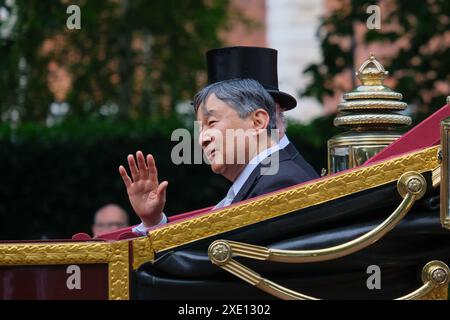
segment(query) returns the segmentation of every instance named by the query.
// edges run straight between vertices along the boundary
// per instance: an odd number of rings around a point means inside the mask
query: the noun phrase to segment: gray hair
[[[196,113],[202,102],[203,104],[212,93],[219,99],[225,102],[235,109],[242,120],[247,117],[253,112],[258,109],[263,109],[269,114],[269,123],[267,129],[270,136],[270,134],[272,129],[276,129],[275,103],[272,97],[258,81],[251,79],[231,79],[211,84],[204,88],[196,94],[193,101],[193,105]]]

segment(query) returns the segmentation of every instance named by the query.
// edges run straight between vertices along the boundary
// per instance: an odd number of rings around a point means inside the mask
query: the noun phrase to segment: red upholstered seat
[[[133,232],[124,232],[120,234],[119,233],[118,240],[122,240],[134,238],[139,237],[139,235]]]
[[[123,234],[127,234],[132,233],[132,230],[133,226],[129,227],[123,228],[112,232],[101,235],[93,239],[113,240],[119,240],[121,235]],[[136,236],[138,236],[137,234]]]
[[[440,109],[411,129],[396,141],[368,160],[364,165],[372,164],[384,160],[417,150],[433,146],[440,143],[440,122],[450,116],[450,105],[446,104]]]
[[[91,240],[92,240],[92,237],[89,235],[85,233],[77,233],[72,236],[72,240],[84,241]]]

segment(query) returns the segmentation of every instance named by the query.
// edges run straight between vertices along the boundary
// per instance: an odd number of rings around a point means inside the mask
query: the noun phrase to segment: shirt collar
[[[284,149],[290,142],[286,134],[280,139],[280,140],[278,144],[279,144],[279,149]]]
[[[244,184],[247,180],[256,167],[265,159],[272,154],[277,151],[281,148],[279,144],[276,144],[271,147],[263,151],[256,156],[246,165],[244,169],[236,179],[233,184],[230,188],[228,194],[234,198],[239,192],[242,188]]]

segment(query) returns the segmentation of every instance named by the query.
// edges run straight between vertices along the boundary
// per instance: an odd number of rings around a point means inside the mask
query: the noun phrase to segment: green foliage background
[[[311,76],[311,82],[301,94],[314,97],[321,101],[327,96],[331,96],[342,89],[342,83],[335,82],[335,76],[349,70],[356,71],[359,66],[355,65],[355,52],[358,45],[356,37],[356,26],[365,25],[371,14],[366,12],[369,5],[380,5],[381,29],[367,30],[362,41],[362,45],[379,44],[379,50],[374,53],[384,66],[390,72],[389,76],[397,80],[395,86],[391,88],[403,94],[403,100],[418,107],[416,111],[422,114],[417,119],[421,119],[444,105],[449,92],[438,90],[439,86],[450,84],[450,47],[448,39],[450,27],[450,0],[381,0],[377,1],[357,0],[339,0],[334,2],[338,9],[323,17],[317,34],[320,40],[323,60],[319,63],[311,65],[304,70],[305,74]],[[392,47],[399,47],[398,52],[391,52]]]
[[[73,82],[65,100],[71,107],[70,116],[87,118],[98,116],[100,107],[106,104],[116,104],[119,110],[118,117],[123,119],[143,117],[164,118],[172,115],[174,106],[180,101],[191,98],[194,92],[205,83],[204,51],[220,46],[219,31],[228,29],[227,19],[240,15],[229,8],[229,0],[159,0],[155,1],[137,0],[106,0],[98,1],[76,0],[72,1],[58,0],[16,0],[10,11],[17,19],[10,36],[4,39],[0,38],[0,93],[0,115],[16,105],[23,120],[44,121],[48,113],[48,108],[54,99],[48,85],[48,63],[52,61],[65,68],[71,74]],[[81,14],[81,30],[69,30],[65,24],[70,15],[66,11],[69,5],[79,5]],[[47,39],[52,41],[51,50],[44,50]],[[26,85],[20,85],[20,77],[26,77]],[[0,0],[0,7],[4,7],[7,1]]]
[[[93,216],[98,207],[110,202],[118,203],[129,212],[132,223],[139,223],[137,218],[130,207],[124,185],[118,172],[119,164],[126,164],[126,155],[141,149],[144,153],[151,153],[155,156],[160,179],[169,181],[166,207],[165,212],[169,215],[185,212],[213,205],[220,201],[231,184],[222,177],[212,173],[208,165],[188,164],[174,165],[171,160],[171,150],[179,142],[171,140],[172,130],[182,127],[182,122],[174,118],[169,121],[160,122],[146,121],[88,121],[73,119],[62,124],[49,128],[33,123],[24,124],[15,130],[5,125],[0,127],[0,166],[3,170],[0,186],[0,239],[38,239],[44,236],[52,238],[67,238],[77,232],[90,232]],[[321,168],[326,166],[326,137],[319,133],[326,122],[330,122],[332,118],[318,120],[312,126],[290,125],[288,135],[309,162],[320,172]]]
[[[204,55],[206,50],[221,46],[220,32],[226,30],[230,19],[239,19],[240,13],[230,9],[228,0],[119,0],[88,1],[84,0],[0,0],[0,7],[7,8],[10,16],[16,20],[8,37],[0,37],[0,122],[0,166],[6,169],[0,185],[0,239],[25,239],[47,237],[69,237],[75,232],[82,231],[89,232],[95,210],[107,202],[117,202],[132,213],[117,169],[126,159],[127,154],[140,150],[154,154],[158,162],[161,178],[170,180],[168,214],[175,213],[215,203],[227,184],[222,178],[213,176],[207,166],[194,166],[190,169],[172,165],[170,159],[172,129],[184,126],[175,116],[175,106],[181,101],[190,100],[194,94],[206,82]],[[47,129],[44,124],[49,113],[49,106],[55,100],[48,83],[50,61],[67,70],[73,79],[65,100],[71,107],[64,123]],[[69,15],[66,10],[69,5],[78,5],[81,10],[81,30],[68,30],[65,23]],[[116,105],[119,113],[105,117],[99,113],[103,105]],[[11,121],[10,110],[18,111],[20,117],[19,121]],[[0,24],[0,30],[7,25],[8,21]],[[50,39],[50,50],[44,50]],[[131,222],[138,222],[133,214]]]
[[[32,124],[22,126],[14,133],[14,142],[9,128],[2,127],[0,146],[0,166],[5,169],[0,186],[1,199],[0,204],[0,239],[31,239],[45,236],[53,238],[66,238],[77,232],[90,232],[94,212],[102,205],[111,202],[120,204],[129,212],[132,224],[139,222],[130,207],[124,185],[118,172],[118,166],[126,163],[126,155],[138,150],[155,155],[160,179],[169,181],[168,202],[165,211],[169,214],[179,213],[215,203],[228,185],[224,179],[211,173],[208,165],[173,165],[170,157],[172,148],[176,142],[170,142],[170,133],[180,125],[174,121],[162,124],[151,122],[89,122],[78,120],[74,120],[51,128],[47,128]]]

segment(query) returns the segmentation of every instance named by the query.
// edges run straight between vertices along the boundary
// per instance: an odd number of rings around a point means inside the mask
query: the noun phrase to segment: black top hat
[[[278,87],[277,62],[277,50],[269,48],[257,47],[240,47],[228,47],[210,50],[206,53],[208,74],[208,84],[231,79],[242,78],[248,78],[256,80],[267,90],[284,111],[294,108],[297,104],[296,99],[292,96],[279,90]]]

